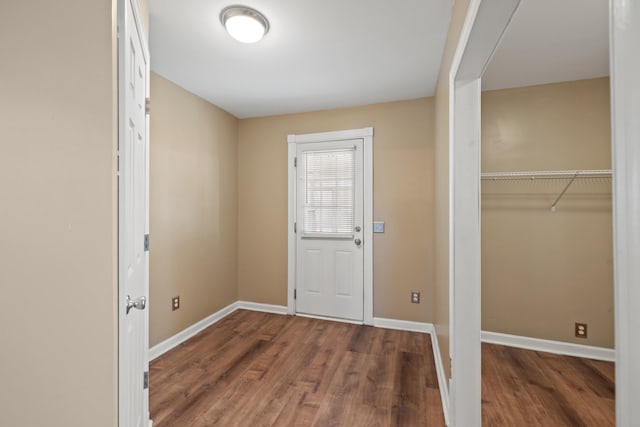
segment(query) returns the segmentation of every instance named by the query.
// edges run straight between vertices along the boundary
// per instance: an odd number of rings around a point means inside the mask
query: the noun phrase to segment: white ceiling
[[[253,45],[241,44],[227,35],[219,20],[220,10],[236,2],[232,0],[149,0],[151,17],[151,60],[152,70],[240,118],[319,110],[433,96],[454,0],[249,0],[243,3],[261,11],[270,21],[271,29],[263,40]],[[483,77],[483,90],[526,86],[607,76],[609,72],[608,33],[608,0],[523,0]]]
[[[608,0],[523,0],[486,71],[481,82],[484,90],[526,86],[607,76],[609,75],[608,5]]]
[[[270,20],[271,29],[262,41],[248,46],[233,40],[225,31],[219,20],[220,10],[236,2],[228,0],[150,0],[150,42],[152,70],[240,118],[328,109],[415,98],[434,95],[444,45],[449,24],[453,0],[249,0],[241,2],[262,12]]]

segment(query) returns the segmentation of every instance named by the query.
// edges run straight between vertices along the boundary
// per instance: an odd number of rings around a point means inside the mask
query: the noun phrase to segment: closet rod
[[[544,179],[561,179],[588,178],[603,177],[601,178],[611,177],[613,171],[609,170],[567,170],[545,171],[528,171],[506,172],[497,172],[481,173],[481,179],[485,180],[518,179],[530,179],[532,180],[537,178]]]

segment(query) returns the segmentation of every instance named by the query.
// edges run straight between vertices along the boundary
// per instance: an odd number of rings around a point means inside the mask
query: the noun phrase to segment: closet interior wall
[[[567,179],[503,180],[482,180],[482,329],[486,331],[610,348],[614,346],[612,221],[611,210],[611,178],[594,177],[576,180],[562,197],[554,212],[549,208],[567,183]],[[577,170],[593,169],[606,170],[611,168],[609,78],[601,78],[571,82],[482,92],[482,172]],[[575,338],[574,333],[575,322],[588,323],[588,338]]]

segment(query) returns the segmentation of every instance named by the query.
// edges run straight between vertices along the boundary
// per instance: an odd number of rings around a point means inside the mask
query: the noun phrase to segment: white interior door
[[[330,317],[358,321],[363,321],[363,171],[363,139],[301,144],[297,144],[296,178],[297,186],[296,267],[296,313]]]
[[[146,101],[148,60],[142,39],[142,26],[135,5],[129,0],[124,0],[121,10],[119,56],[119,237],[119,426],[124,427],[140,427],[148,425],[148,402],[145,381],[148,363],[148,316],[146,311],[147,265],[145,245],[147,186],[147,134]]]

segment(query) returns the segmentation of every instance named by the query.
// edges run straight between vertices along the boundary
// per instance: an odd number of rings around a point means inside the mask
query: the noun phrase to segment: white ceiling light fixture
[[[269,30],[269,23],[265,16],[256,10],[246,6],[236,5],[224,8],[220,15],[220,19],[229,34],[235,39],[244,43],[254,43],[262,39],[266,35]]]

